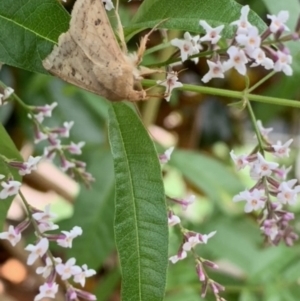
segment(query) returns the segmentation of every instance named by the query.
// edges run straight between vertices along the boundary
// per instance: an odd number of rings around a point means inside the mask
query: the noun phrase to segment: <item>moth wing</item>
[[[82,49],[87,56],[94,62],[104,66],[113,60],[121,63],[125,62],[124,55],[119,46],[106,13],[102,0],[77,0],[74,5],[71,16],[70,28],[69,31],[74,40]]]
[[[69,32],[60,35],[59,39],[58,44],[43,62],[44,68],[53,74],[70,83],[80,87],[84,89],[107,98],[111,97],[113,92],[106,89],[96,77],[93,71],[94,63],[90,61],[82,50],[75,42],[72,38]]]

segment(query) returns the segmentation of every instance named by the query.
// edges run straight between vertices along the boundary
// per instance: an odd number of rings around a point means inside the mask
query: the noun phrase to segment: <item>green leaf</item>
[[[109,136],[114,162],[116,182],[116,195],[115,236],[122,272],[122,301],[132,300],[155,301],[163,300],[166,278],[166,272],[168,260],[168,234],[167,219],[164,190],[160,166],[155,148],[146,130],[133,110],[124,103],[112,104],[109,114]]]
[[[159,24],[163,19],[168,19],[160,25],[161,28],[174,29],[192,32],[196,33],[203,32],[203,28],[199,24],[199,20],[205,20],[213,27],[224,24],[225,26],[223,33],[226,38],[233,34],[233,27],[229,25],[232,21],[239,19],[240,15],[241,5],[232,0],[187,0],[183,1],[173,0],[144,0],[129,26],[126,27],[125,32],[126,36],[130,37],[145,28],[151,28]],[[250,11],[249,16],[249,20],[252,24],[257,26],[261,31],[265,29],[266,26],[262,19],[254,12]]]
[[[50,53],[60,34],[68,30],[70,17],[58,0],[26,0],[20,1],[10,0],[0,1],[0,62],[13,66],[35,72],[46,73],[42,65],[42,60]]]
[[[250,290],[247,288],[246,288],[242,290],[240,296],[239,301],[259,301],[259,300],[255,294],[255,293]]]
[[[286,269],[286,267],[290,265],[294,262],[296,262],[299,254],[299,249],[297,250],[288,247],[283,245],[280,245],[275,248],[271,248],[261,251],[255,258],[251,265],[251,268],[248,269],[249,273],[250,279],[258,283],[266,279],[279,278],[284,281],[283,273]]]
[[[11,159],[19,161],[23,161],[22,157],[21,157],[19,152],[9,136],[6,131],[2,124],[0,122],[0,154],[8,159]],[[7,212],[9,208],[14,197],[15,196],[12,196],[4,200],[0,200],[0,233],[3,228],[3,226],[6,218]],[[7,176],[13,175],[14,180],[19,181],[21,181],[21,177],[18,173],[16,169],[10,168],[7,165],[3,160],[4,159],[0,158],[0,174]]]

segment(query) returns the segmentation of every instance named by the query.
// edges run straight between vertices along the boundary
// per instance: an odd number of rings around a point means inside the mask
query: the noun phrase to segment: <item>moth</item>
[[[54,46],[53,50],[43,61],[44,68],[54,75],[59,77],[67,82],[104,97],[111,101],[115,101],[128,100],[133,102],[147,99],[145,90],[139,89],[141,76],[137,66],[138,59],[134,61],[127,55],[126,51],[122,50],[118,43],[110,23],[104,6],[101,0],[77,0],[74,5],[71,15],[70,27],[68,31],[59,36],[58,45]]]

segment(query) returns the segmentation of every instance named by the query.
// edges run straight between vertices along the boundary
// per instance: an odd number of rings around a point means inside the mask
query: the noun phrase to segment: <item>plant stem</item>
[[[241,99],[246,96],[248,100],[276,105],[280,105],[285,106],[300,108],[300,102],[294,100],[265,96],[253,94],[247,94],[243,91],[237,91],[221,89],[203,86],[186,84],[183,84],[183,87],[177,89],[184,91],[188,91],[197,92],[203,94],[207,94],[227,97],[232,98]],[[142,84],[147,87],[156,85],[155,80],[147,80],[142,80]]]

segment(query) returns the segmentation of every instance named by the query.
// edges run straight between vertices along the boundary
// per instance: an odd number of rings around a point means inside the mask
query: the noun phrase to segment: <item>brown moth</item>
[[[58,45],[54,47],[53,51],[43,60],[43,67],[51,73],[59,77],[67,82],[104,97],[112,101],[119,101],[123,100],[136,101],[147,99],[145,90],[135,90],[135,86],[139,83],[139,71],[135,65],[121,49],[117,41],[108,18],[103,4],[101,0],[76,0],[71,16],[70,27],[66,33],[61,34],[58,41]]]

